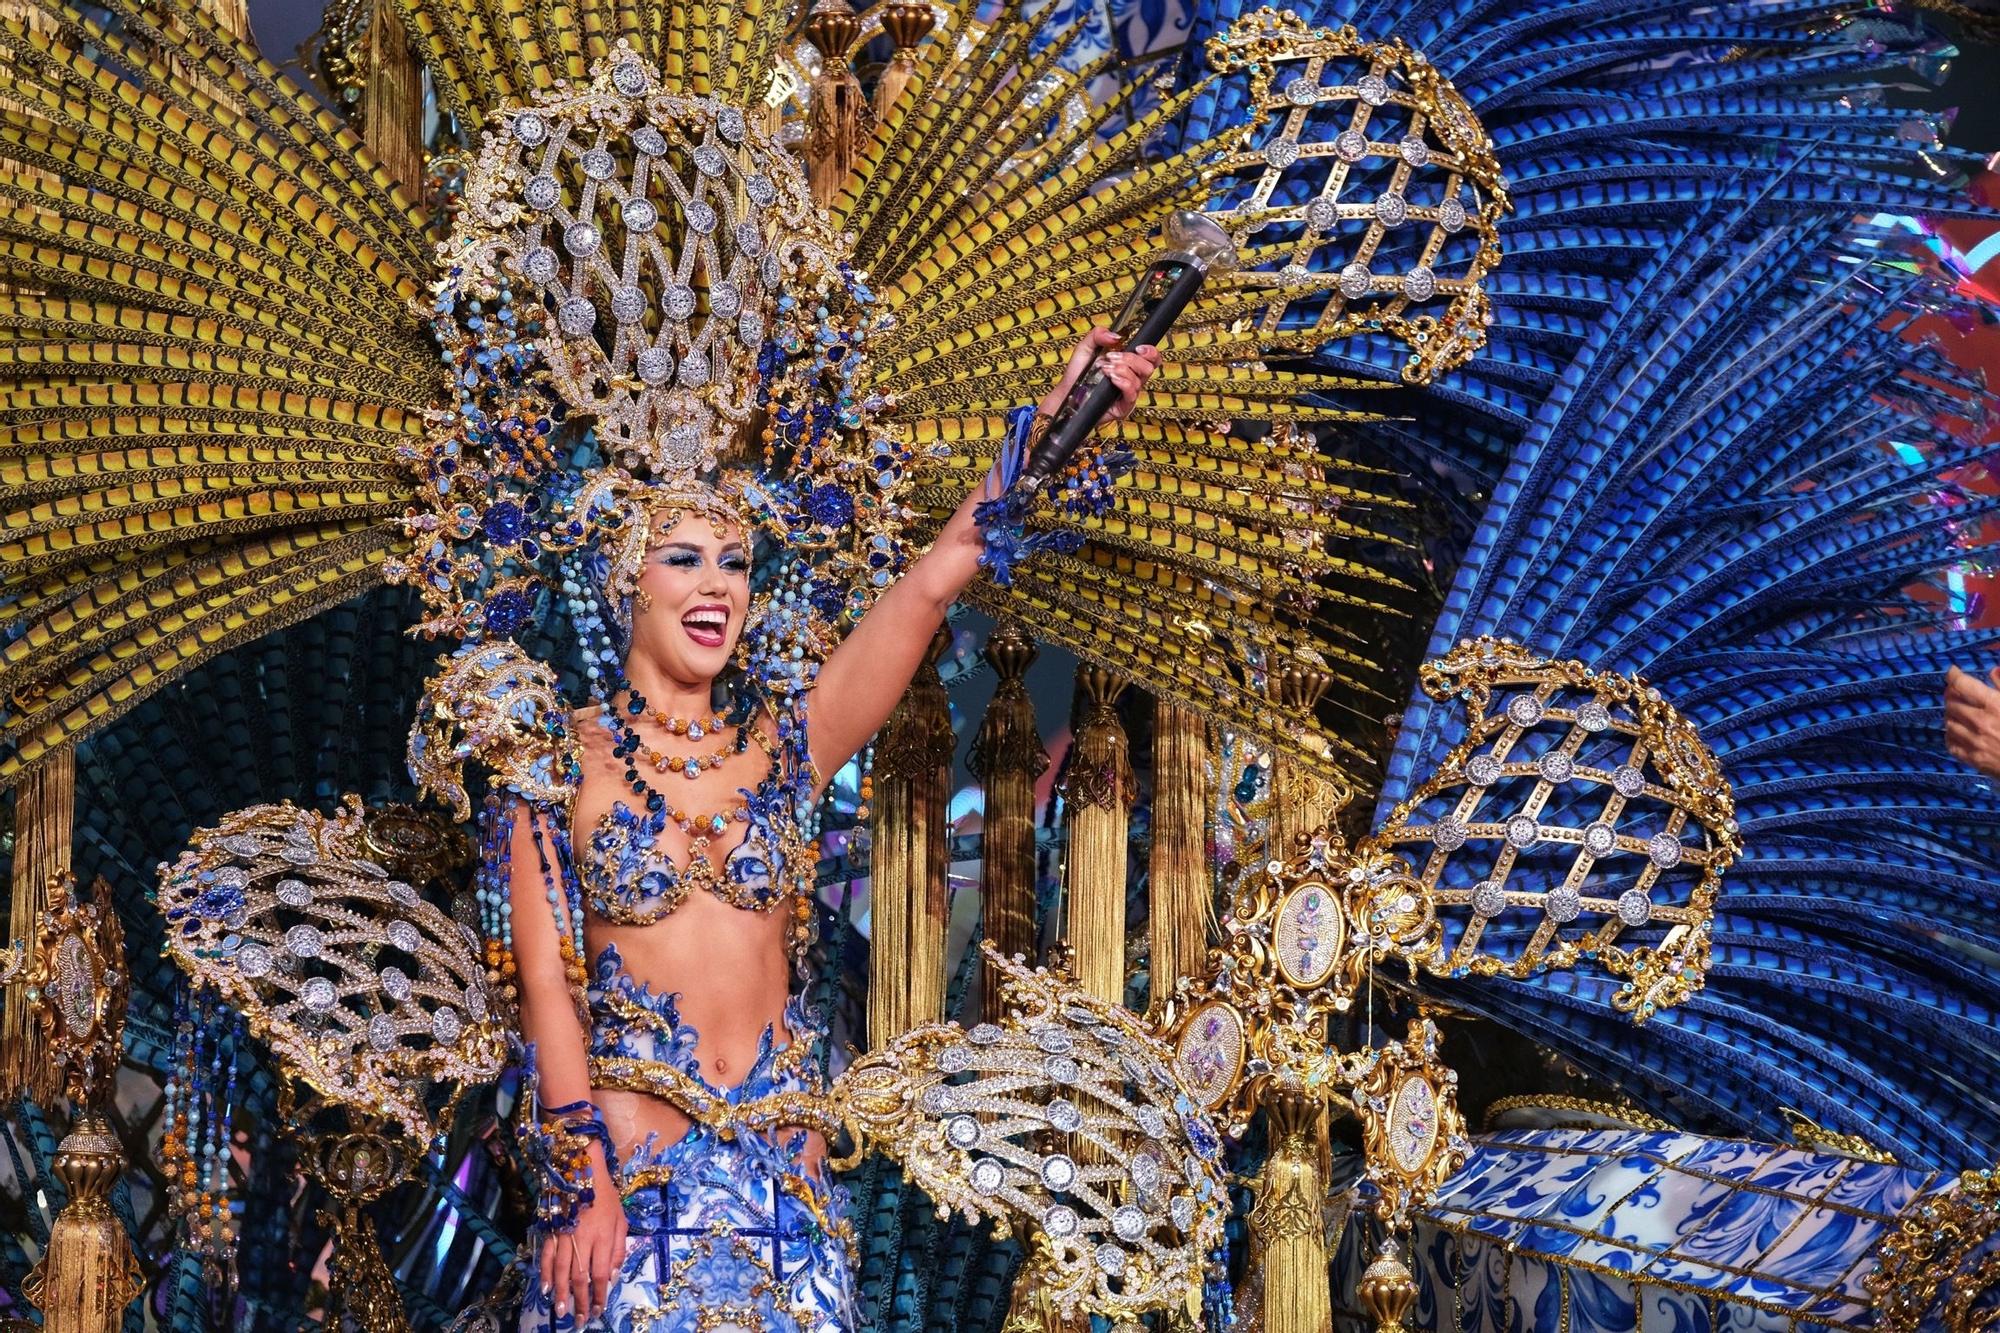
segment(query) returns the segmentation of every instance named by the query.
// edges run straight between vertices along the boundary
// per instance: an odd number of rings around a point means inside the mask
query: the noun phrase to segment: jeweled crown
[[[597,64],[583,88],[558,86],[524,107],[501,111],[466,186],[466,203],[448,252],[458,263],[496,264],[549,313],[539,350],[553,387],[572,411],[590,416],[606,453],[626,467],[658,478],[706,473],[750,421],[758,404],[759,367],[781,287],[806,290],[839,281],[833,247],[797,160],[739,106],[668,91],[649,64],[622,44]]]

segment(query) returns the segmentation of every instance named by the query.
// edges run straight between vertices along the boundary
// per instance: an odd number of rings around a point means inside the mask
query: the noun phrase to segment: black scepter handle
[[[1229,271],[1237,260],[1234,242],[1217,224],[1199,213],[1181,211],[1171,216],[1162,235],[1167,248],[1151,265],[1112,326],[1127,347],[1156,346],[1201,289],[1209,274]],[[1059,407],[1042,439],[1031,451],[1011,489],[1023,497],[1034,497],[1059,473],[1079,446],[1088,439],[1120,397],[1119,388],[1094,367],[1081,376]]]

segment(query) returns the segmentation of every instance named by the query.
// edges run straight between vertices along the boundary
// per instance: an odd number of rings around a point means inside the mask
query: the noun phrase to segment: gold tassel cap
[[[936,17],[926,0],[891,0],[882,10],[882,24],[895,46],[891,60],[878,79],[875,91],[875,111],[878,119],[886,119],[916,76],[916,49],[935,25]]]
[[[1302,835],[1309,837],[1329,827],[1344,802],[1338,789],[1299,760],[1285,744],[1274,749],[1272,818],[1270,828],[1270,855],[1281,858],[1290,855]],[[1270,684],[1278,702],[1284,709],[1311,714],[1334,680],[1330,672],[1316,667],[1293,665],[1276,672]]]

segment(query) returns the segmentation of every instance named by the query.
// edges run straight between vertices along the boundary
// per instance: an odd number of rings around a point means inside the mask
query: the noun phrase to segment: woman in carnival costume
[[[811,920],[815,860],[803,832],[828,780],[873,736],[901,696],[951,603],[978,572],[981,542],[968,498],[934,544],[883,594],[806,689],[777,695],[752,673],[731,671],[740,644],[751,635],[754,524],[734,510],[723,487],[648,495],[649,542],[630,580],[630,628],[620,669],[600,681],[601,725],[580,721],[581,779],[570,807],[517,804],[502,814],[525,1039],[534,1053],[543,1124],[560,1159],[563,1139],[583,1141],[583,1160],[545,1182],[537,1278],[524,1326],[562,1328],[602,1316],[607,1327],[847,1328],[854,1322],[844,1223],[812,1117],[823,1028],[792,988]],[[1152,347],[1119,352],[1111,334],[1099,331],[1081,343],[1050,409],[1098,351],[1128,413],[1158,359]],[[583,956],[590,960],[584,1026],[570,1003],[571,893],[581,885]]]
[[[546,97],[493,133],[474,173],[435,312],[460,368],[461,414],[431,450],[441,478],[474,457],[488,470],[486,494],[416,521],[437,542],[408,575],[436,583],[476,569],[454,616],[473,641],[434,688],[432,716],[464,724],[470,710],[536,723],[490,752],[512,795],[488,801],[484,895],[512,952],[533,1108],[523,1132],[540,1177],[534,1269],[524,1328],[848,1329],[856,1320],[841,1202],[824,1169],[823,1026],[796,991],[814,919],[815,858],[809,824],[827,781],[870,740],[894,708],[950,606],[980,570],[985,545],[973,509],[996,485],[971,493],[920,559],[884,555],[902,455],[842,388],[871,326],[867,287],[839,263],[796,161],[725,103],[663,93],[643,61],[623,50],[601,65],[589,90]],[[522,682],[547,670],[506,641],[538,584],[574,632],[594,708],[565,719],[552,691],[521,713]],[[1113,421],[1130,414],[1159,354],[1097,329],[1077,344],[1063,379],[1038,406],[1014,413],[1016,450],[1093,365],[1121,391]],[[761,466],[730,466],[749,436],[761,446]],[[824,638],[843,613],[857,623],[829,653]],[[417,772],[451,747],[416,745]],[[665,199],[675,203],[683,235],[668,237]]]

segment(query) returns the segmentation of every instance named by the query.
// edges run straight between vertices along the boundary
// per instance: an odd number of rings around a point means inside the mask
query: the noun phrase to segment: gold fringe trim
[[[868,1030],[870,1049],[880,1049],[911,1028],[942,1016],[945,980],[944,952],[949,909],[948,888],[949,828],[946,820],[954,742],[946,693],[935,664],[951,640],[941,628],[906,693],[882,729],[875,751],[871,845],[871,916]]]
[[[1149,869],[1150,1008],[1157,1014],[1173,994],[1178,980],[1201,971],[1214,921],[1213,896],[1206,841],[1207,826],[1209,741],[1206,721],[1199,713],[1161,698],[1155,710],[1152,833]]]
[[[1123,1004],[1126,973],[1126,881],[1128,829],[1134,782],[1129,756],[1129,742],[1115,707],[1126,682],[1102,668],[1087,666],[1080,669],[1076,680],[1085,698],[1063,785],[1067,822],[1066,869],[1066,934],[1074,956],[1076,977],[1085,990],[1111,1003]]]
[[[23,950],[22,976],[30,975],[52,880],[70,868],[73,835],[75,759],[74,746],[62,745],[19,781],[16,791],[9,941]],[[0,1012],[0,1100],[9,1100],[25,1089],[45,1101],[51,1086],[49,1056],[25,995],[25,982],[18,981],[7,989],[4,1012]]]
[[[423,73],[414,56],[403,20],[392,0],[377,0],[366,31],[368,76],[362,88],[361,126],[366,147],[409,199],[421,199],[424,194],[425,153],[419,136],[423,118]]]
[[[999,682],[973,741],[968,764],[985,789],[982,847],[984,933],[1004,957],[1022,956],[1032,963],[1036,950],[1035,894],[1036,878],[1035,784],[1050,763],[1039,734],[1033,703],[1023,679],[1039,651],[1019,625],[1004,621],[991,632],[982,653],[995,672]],[[985,990],[985,1013],[989,1019],[997,1018],[1000,1005],[996,987]]]

